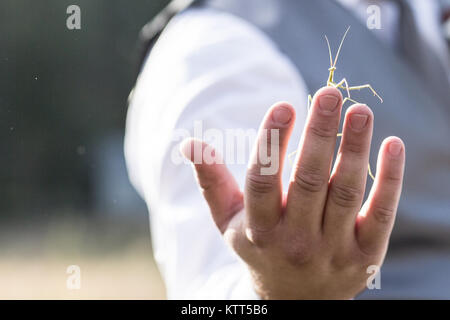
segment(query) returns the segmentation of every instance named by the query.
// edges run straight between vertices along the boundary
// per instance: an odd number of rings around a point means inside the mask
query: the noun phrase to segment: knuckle
[[[366,150],[366,147],[363,143],[349,142],[348,141],[344,143],[343,147],[345,152],[351,153],[352,154],[359,155],[363,154]]]
[[[362,195],[362,190],[358,188],[347,185],[343,185],[336,183],[332,185],[330,195],[333,201],[338,205],[342,207],[349,208],[354,207],[358,205]]]
[[[254,227],[248,226],[246,229],[246,236],[248,240],[249,241],[255,246],[261,248],[265,248],[268,243],[272,243],[273,237],[274,239],[275,230],[274,228],[265,230]]]
[[[337,134],[337,127],[328,123],[320,123],[314,122],[310,124],[309,129],[312,134],[313,135],[320,139],[324,140],[335,139]]]
[[[225,185],[227,181],[223,179],[219,179],[215,176],[198,173],[197,178],[198,183],[200,187],[203,192],[208,192],[213,189],[215,188],[219,188]]]
[[[264,195],[273,191],[276,186],[278,179],[277,175],[261,175],[253,171],[249,171],[247,175],[246,185],[248,190],[254,194],[260,194]]]
[[[374,206],[373,216],[376,221],[381,224],[389,224],[392,220],[395,215],[395,210],[391,208],[380,206]]]
[[[296,171],[294,178],[294,183],[301,189],[313,193],[318,192],[322,189],[326,182],[326,178],[321,174],[319,169],[314,169],[303,166],[299,166]]]
[[[233,250],[238,253],[243,252],[247,245],[246,240],[246,239],[242,237],[241,233],[233,232],[234,233],[227,231],[224,235],[226,242],[229,243]]]
[[[297,234],[299,235],[290,236],[288,240],[283,242],[285,246],[283,250],[286,259],[291,265],[298,266],[303,265],[310,261],[312,257],[314,250],[314,242],[304,236]]]
[[[353,264],[356,264],[354,260],[355,259],[349,259],[347,255],[339,254],[335,254],[331,257],[330,264],[331,269],[335,271],[348,269],[348,268],[352,267]]]
[[[388,184],[397,186],[401,184],[402,182],[402,178],[400,176],[394,175],[387,175],[389,176],[385,177],[385,180]]]
[[[252,254],[252,250],[251,244],[242,232],[238,232],[237,230],[226,230],[224,234],[225,241],[229,244],[234,251],[244,260],[251,259]]]

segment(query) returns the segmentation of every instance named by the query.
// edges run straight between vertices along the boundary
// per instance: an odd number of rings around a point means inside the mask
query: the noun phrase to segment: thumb
[[[210,208],[212,216],[216,224],[222,233],[225,231],[231,218],[244,207],[243,202],[243,195],[237,183],[225,165],[221,156],[217,153],[213,147],[198,139],[188,138],[183,141],[180,146],[180,151],[186,158],[192,162],[196,173],[198,183],[207,202]]]

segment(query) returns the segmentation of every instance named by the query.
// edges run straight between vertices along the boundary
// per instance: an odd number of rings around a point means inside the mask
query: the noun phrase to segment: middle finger
[[[342,96],[339,90],[333,87],[324,87],[315,94],[309,116],[301,139],[297,156],[289,187],[286,208],[286,221],[289,229],[298,232],[300,228],[304,233],[316,233],[320,231],[323,211],[327,193],[331,163],[333,158],[342,105]]]

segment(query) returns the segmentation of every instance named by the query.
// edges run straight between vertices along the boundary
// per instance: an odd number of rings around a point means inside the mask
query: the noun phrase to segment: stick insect
[[[383,104],[383,99],[378,94],[372,87],[370,84],[366,84],[357,86],[351,86],[350,87],[345,77],[340,81],[336,83],[334,80],[334,73],[337,69],[336,66],[342,46],[347,35],[350,29],[350,25],[346,30],[342,38],[336,54],[334,60],[332,55],[331,48],[329,41],[327,36],[325,34],[325,38],[327,45],[329,54],[330,62],[329,75],[327,81],[327,86],[332,86],[346,91],[347,96],[344,98],[343,103],[344,104],[348,101],[355,103],[359,103],[351,98],[350,91],[354,90],[369,89]],[[374,180],[375,178],[373,174],[369,162],[368,167],[368,173],[370,177]],[[308,97],[308,112],[310,111],[312,100],[311,93]],[[287,156],[291,159],[297,152],[297,150]],[[338,133],[336,137],[342,137],[342,133]]]

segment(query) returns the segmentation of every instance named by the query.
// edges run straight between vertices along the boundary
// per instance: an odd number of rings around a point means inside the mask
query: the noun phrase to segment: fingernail
[[[337,107],[339,102],[339,98],[333,95],[324,95],[319,97],[319,105],[322,110],[327,111],[334,111]]]
[[[276,123],[284,125],[285,124],[289,123],[292,117],[291,111],[286,108],[282,107],[278,107],[273,111],[272,116],[273,119]]]
[[[353,129],[357,130],[361,130],[367,125],[368,119],[368,115],[364,114],[359,114],[355,113],[357,114],[351,114],[350,117],[350,124]]]
[[[401,143],[397,142],[391,142],[389,145],[389,150],[390,154],[394,156],[398,156],[401,153],[402,147]]]

